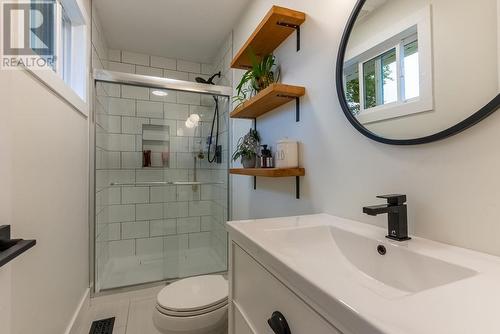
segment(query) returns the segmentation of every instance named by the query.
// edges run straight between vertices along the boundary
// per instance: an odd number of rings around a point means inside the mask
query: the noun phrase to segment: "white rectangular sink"
[[[320,255],[339,264],[355,267],[360,274],[401,291],[411,293],[421,291],[470,277],[477,273],[473,270],[431,257],[419,254],[404,247],[400,247],[392,243],[367,237],[332,226],[316,226],[311,227],[276,229],[266,229],[267,238],[272,239],[274,243],[284,245],[279,250],[284,256],[300,257],[307,261],[311,258]],[[384,255],[379,254],[378,247],[381,252],[385,251]]]
[[[229,222],[228,227],[231,239],[252,256],[333,324],[340,324],[344,333],[397,334],[466,334],[474,333],[489,334],[500,334],[500,320],[498,314],[500,300],[500,258],[416,237],[408,241],[398,242],[386,238],[386,229],[326,214],[304,216]],[[380,254],[378,250],[379,246],[385,247],[385,254]]]

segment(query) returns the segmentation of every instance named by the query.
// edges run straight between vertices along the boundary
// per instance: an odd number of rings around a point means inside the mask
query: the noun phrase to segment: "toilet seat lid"
[[[157,300],[159,306],[167,310],[178,311],[193,311],[205,309],[223,302],[228,299],[228,282],[222,275],[206,275],[190,278],[182,279],[169,285],[162,289],[158,295]]]

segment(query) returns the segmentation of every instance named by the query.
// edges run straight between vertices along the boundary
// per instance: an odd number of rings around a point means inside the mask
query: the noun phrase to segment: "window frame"
[[[63,99],[79,112],[88,117],[90,109],[89,66],[90,66],[90,20],[82,0],[55,0],[56,4],[55,46],[56,52],[56,66],[55,70],[47,68],[25,67],[23,68],[32,74],[51,90]],[[70,67],[71,72],[68,83],[63,76],[63,68],[65,60],[63,56],[63,33],[62,29],[63,21],[63,8],[72,25],[71,34],[71,52]]]
[[[354,116],[362,124],[366,124],[433,110],[434,106],[433,98],[432,57],[431,14],[431,6],[426,6],[425,8],[399,22],[393,24],[383,31],[373,36],[356,47],[346,51],[344,68],[348,68],[358,63],[360,111]],[[380,56],[396,47],[397,79],[398,101],[365,109],[364,80],[363,65],[368,61]],[[404,60],[402,56],[404,45],[418,39],[419,65],[419,96],[405,101],[403,72]],[[344,75],[344,91],[346,82]]]

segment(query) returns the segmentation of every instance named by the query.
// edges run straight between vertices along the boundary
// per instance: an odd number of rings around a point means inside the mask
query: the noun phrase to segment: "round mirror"
[[[337,90],[344,113],[353,125],[366,136],[383,143],[403,145],[420,144],[442,139],[457,133],[475,124],[497,110],[500,106],[500,0],[455,1],[451,0],[359,0],[347,24],[341,44],[337,64]]]

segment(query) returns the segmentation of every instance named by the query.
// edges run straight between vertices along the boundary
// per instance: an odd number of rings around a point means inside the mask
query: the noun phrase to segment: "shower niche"
[[[142,168],[170,168],[170,127],[166,125],[162,125],[142,124]]]

